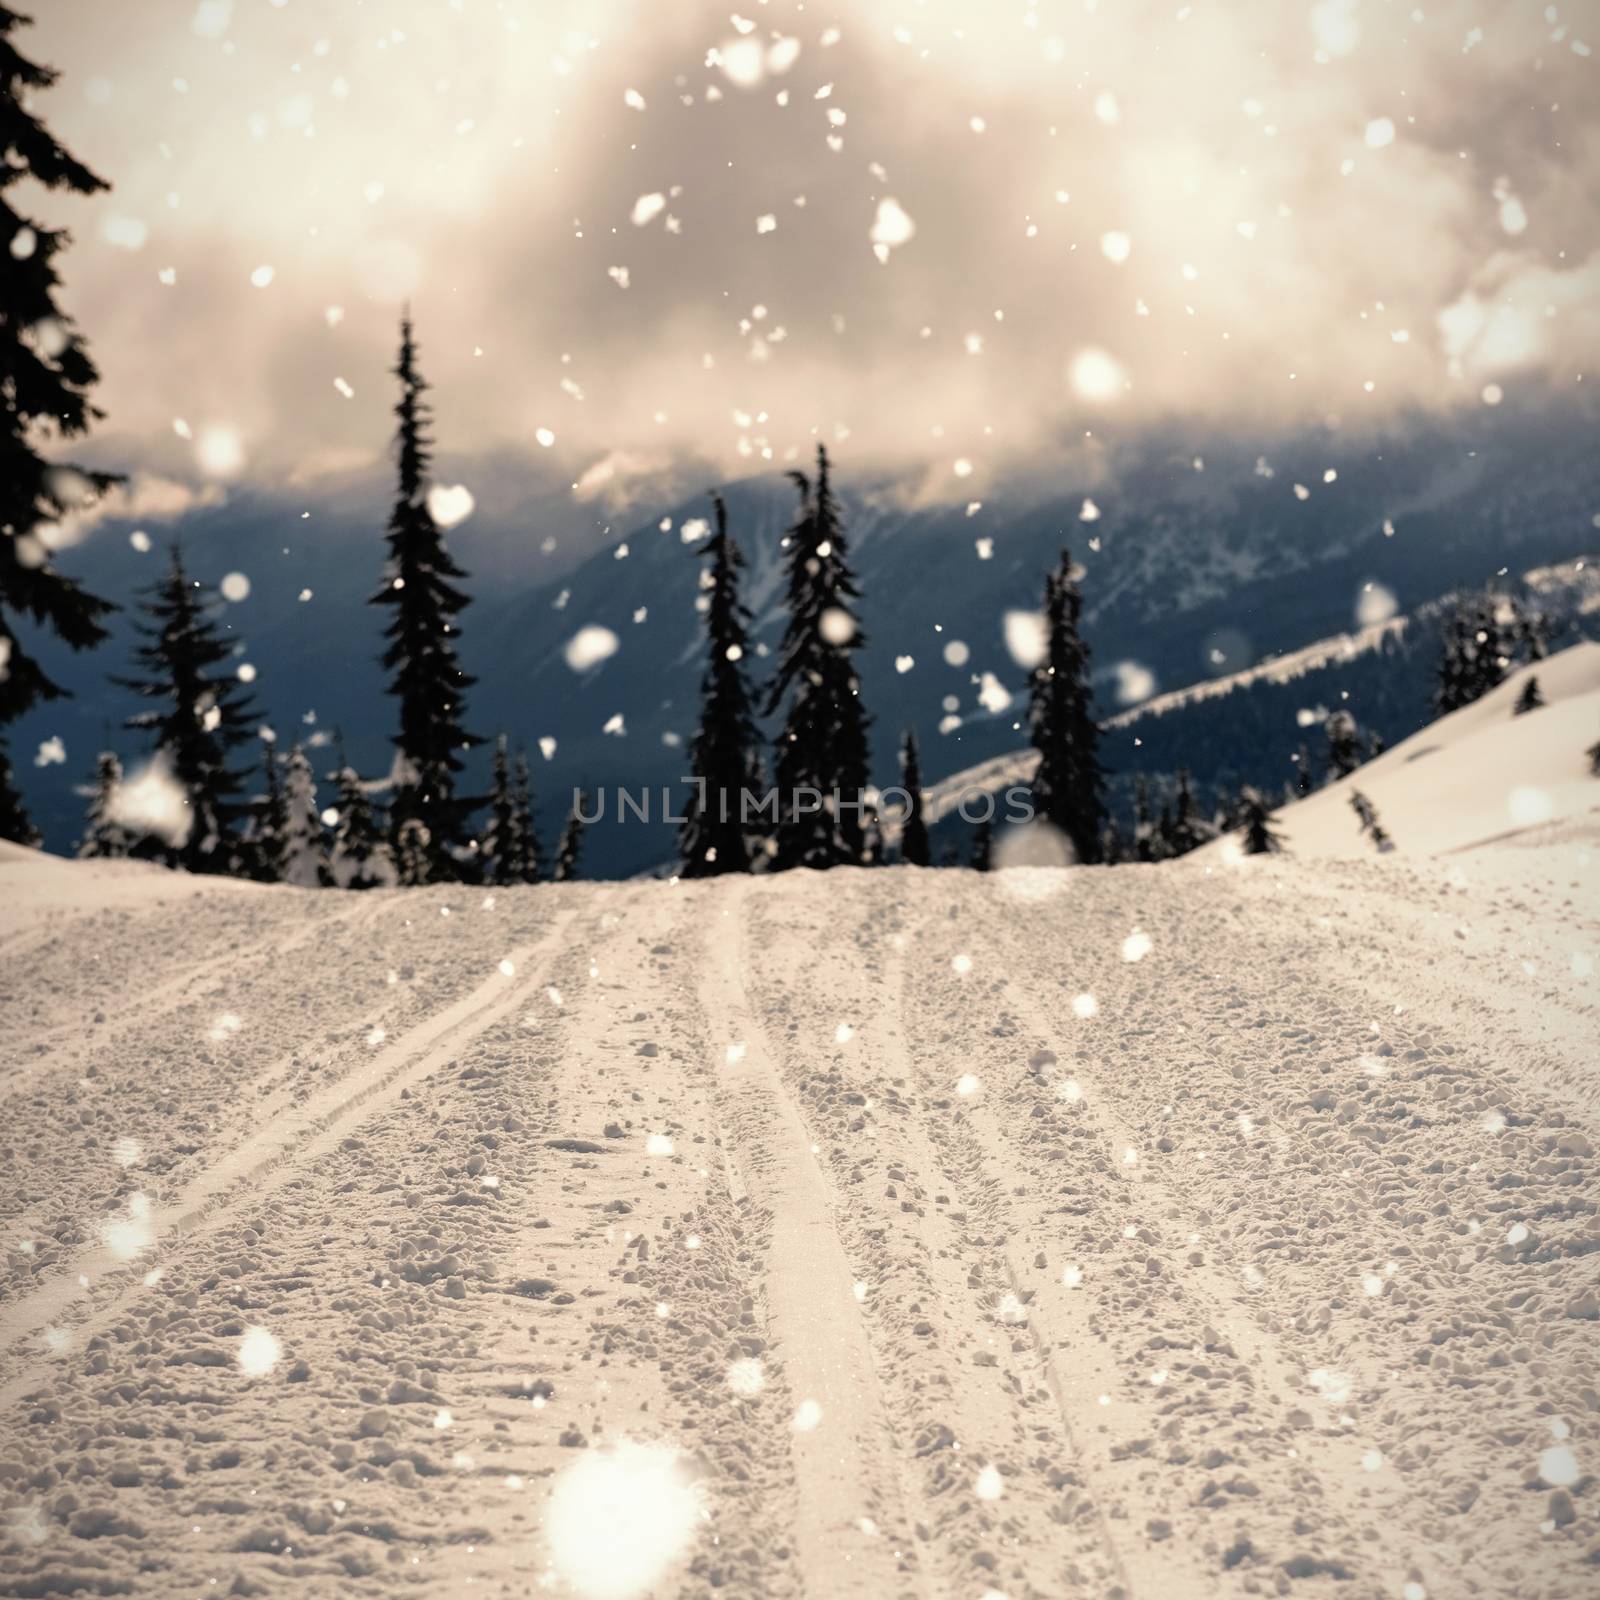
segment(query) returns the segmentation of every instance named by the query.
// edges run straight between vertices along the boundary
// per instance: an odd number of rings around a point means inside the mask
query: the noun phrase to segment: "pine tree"
[[[902,737],[900,786],[909,797],[907,811],[901,827],[900,858],[904,864],[927,866],[930,861],[930,841],[925,819],[925,797],[921,778],[919,749],[914,730],[908,727]]]
[[[815,484],[800,473],[790,474],[800,493],[800,513],[786,540],[789,619],[781,649],[781,662],[766,707],[768,714],[789,694],[788,717],[777,744],[776,777],[780,797],[774,864],[779,870],[803,866],[822,868],[861,862],[864,846],[864,805],[868,771],[867,724],[851,653],[866,643],[850,604],[860,596],[850,567],[840,511],[831,490],[826,449],[819,444]]]
[[[1470,703],[1473,697],[1471,685],[1472,664],[1476,654],[1476,647],[1464,607],[1458,603],[1442,627],[1438,664],[1436,668],[1433,707],[1438,716],[1446,715]]]
[[[582,795],[575,795],[573,806],[559,840],[553,879],[557,882],[568,882],[577,880],[584,823],[580,814]]]
[[[1250,855],[1277,853],[1282,850],[1281,838],[1271,825],[1271,811],[1263,796],[1255,788],[1246,786],[1240,793],[1240,807],[1243,825],[1242,848],[1244,853]]]
[[[513,779],[513,806],[514,810],[517,870],[516,882],[531,884],[541,881],[544,873],[543,861],[533,813],[529,767],[525,754],[519,751],[515,759]]]
[[[1325,722],[1326,762],[1330,780],[1335,781],[1349,775],[1362,764],[1363,756],[1356,720],[1348,710],[1341,709],[1330,714]]]
[[[378,887],[393,881],[395,875],[389,848],[385,843],[369,797],[357,772],[344,760],[333,777],[337,788],[336,809],[339,817],[334,826],[330,854],[329,873],[334,884],[341,888],[360,890]]]
[[[1154,860],[1154,826],[1149,803],[1148,780],[1143,773],[1136,775],[1134,782],[1134,858],[1142,863]]]
[[[413,861],[419,849],[427,860],[424,881],[460,879],[464,872],[457,855],[471,850],[467,819],[479,802],[456,796],[456,780],[463,767],[462,753],[483,741],[463,728],[464,692],[475,682],[457,663],[457,617],[470,601],[455,583],[466,576],[451,557],[427,500],[432,444],[426,433],[428,414],[410,319],[402,320],[400,354],[395,370],[402,392],[397,407],[398,496],[387,529],[388,558],[384,581],[371,602],[392,608],[381,665],[391,675],[388,692],[400,702],[395,787],[389,811],[395,834],[408,820],[420,823],[422,831],[412,830],[407,850]]]
[[[296,742],[287,758],[283,787],[286,816],[284,882],[303,888],[325,887],[330,882],[326,835],[316,800],[314,773],[302,747]]]
[[[1470,624],[1467,685],[1471,702],[1475,701],[1495,688],[1503,681],[1514,651],[1514,645],[1502,618],[1503,600],[1487,592],[1477,603],[1474,618]]]
[[[415,817],[408,817],[393,832],[393,845],[398,883],[404,887],[418,887],[432,881],[433,859],[430,834],[425,824]]]
[[[1600,777],[1600,740],[1588,748],[1585,753],[1589,763],[1590,776]]]
[[[42,845],[42,837],[29,818],[20,794],[15,786],[5,744],[0,740],[0,838],[34,848]]]
[[[1122,864],[1127,858],[1126,847],[1121,830],[1114,815],[1109,815],[1101,834],[1100,849],[1100,860],[1102,864],[1111,865]]]
[[[517,806],[507,739],[502,733],[497,738],[492,770],[488,824],[482,839],[481,856],[485,881],[496,886],[508,886],[521,880],[521,852],[518,830]]]
[[[60,698],[66,693],[23,646],[7,613],[24,615],[77,651],[99,644],[108,636],[102,621],[114,608],[53,568],[51,536],[59,522],[91,504],[120,479],[108,473],[86,472],[44,459],[42,448],[82,436],[99,416],[87,397],[98,377],[81,336],[54,300],[59,281],[53,262],[70,236],[19,216],[8,195],[15,184],[30,178],[47,189],[92,196],[107,185],[60,146],[30,110],[35,92],[50,88],[58,75],[22,56],[9,36],[29,20],[0,4],[0,256],[0,732],[40,701]],[[13,781],[4,742],[0,737],[0,837],[30,845],[40,842]]]
[[[994,827],[992,817],[986,815],[974,826],[969,864],[974,871],[989,872],[993,867]]]
[[[183,795],[189,823],[183,838],[165,851],[169,864],[194,872],[227,873],[239,867],[239,824],[250,808],[240,797],[244,777],[228,764],[234,751],[252,737],[251,723],[256,715],[235,674],[220,670],[233,653],[214,615],[214,596],[184,570],[180,548],[174,545],[169,573],[146,591],[144,607],[149,619],[138,628],[145,642],[134,654],[146,677],[115,680],[160,706],[130,717],[127,727],[154,731],[156,744]]]
[[[693,552],[698,558],[710,557],[710,569],[701,576],[707,602],[705,613],[708,659],[702,681],[701,720],[689,749],[692,792],[686,804],[678,841],[682,876],[694,878],[751,870],[743,818],[744,798],[753,788],[752,756],[759,737],[744,663],[749,651],[749,615],[739,597],[739,574],[744,564],[740,550],[728,532],[726,504],[720,494],[712,494],[714,532]]]
[[[1074,577],[1070,553],[1064,549],[1059,564],[1046,583],[1045,610],[1048,638],[1046,657],[1034,670],[1030,688],[1029,737],[1040,758],[1033,782],[1034,811],[1065,837],[1079,862],[1090,863],[1098,858],[1100,834],[1105,820],[1104,777],[1098,758],[1099,729],[1092,715],[1088,648],[1079,631],[1083,599]]]
[[[76,854],[79,859],[121,859],[128,855],[132,843],[127,830],[115,818],[117,795],[124,774],[120,761],[114,752],[102,750],[97,759],[96,776],[85,818],[85,830],[77,845]]]
[[[1368,732],[1366,761],[1371,761],[1376,759],[1384,753],[1387,747],[1385,739],[1379,731],[1373,729]]]
[[[1175,857],[1185,855],[1216,836],[1214,828],[1199,815],[1194,799],[1190,774],[1187,769],[1180,769],[1174,814],[1166,835],[1170,854]]]
[[[1382,827],[1372,804],[1366,795],[1358,790],[1351,790],[1350,803],[1358,818],[1361,833],[1369,837],[1378,853],[1388,853],[1394,849],[1393,842]]]
[[[262,730],[262,767],[264,782],[264,792],[252,800],[249,813],[248,834],[244,852],[250,876],[258,881],[276,883],[284,880],[287,862],[288,808],[274,737],[269,737],[269,730]]]
[[[1536,675],[1530,675],[1525,682],[1524,686],[1513,707],[1513,715],[1520,716],[1543,707],[1546,703],[1540,689]]]

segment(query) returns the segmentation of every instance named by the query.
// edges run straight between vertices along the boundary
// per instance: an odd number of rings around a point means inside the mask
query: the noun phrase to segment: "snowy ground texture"
[[[0,1593],[7,1595],[680,1595],[897,1597],[1580,1596],[1600,1590],[1599,843],[1593,823],[1573,822],[1450,858],[1210,861],[1035,875],[891,870],[739,881],[345,895],[203,884],[155,872],[0,859],[0,1260]]]

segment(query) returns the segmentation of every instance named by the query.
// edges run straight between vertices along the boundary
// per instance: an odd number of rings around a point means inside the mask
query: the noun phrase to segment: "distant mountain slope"
[[[1362,835],[1350,800],[1357,789],[1372,803],[1397,852],[1414,855],[1450,853],[1600,812],[1600,779],[1591,774],[1586,750],[1600,740],[1600,644],[1586,641],[1517,671],[1484,698],[1437,721],[1347,777],[1276,813],[1272,823],[1294,856],[1362,856],[1374,854],[1373,844]],[[1546,705],[1517,716],[1512,711],[1527,682],[1535,677]],[[1196,860],[1238,855],[1237,839],[1226,836],[1196,853]]]
[[[1064,543],[1085,566],[1086,620],[1106,710],[1115,712],[1119,664],[1138,663],[1160,688],[1230,671],[1349,629],[1368,583],[1385,585],[1403,608],[1463,583],[1573,556],[1593,543],[1600,468],[1584,418],[1520,418],[1457,418],[1450,433],[1418,428],[1403,442],[1347,442],[1333,432],[1277,446],[1267,462],[1253,448],[1149,438],[1087,479],[1063,482],[1050,494],[988,493],[978,506],[907,507],[887,486],[854,478],[846,446],[835,464],[864,593],[862,666],[879,782],[891,782],[898,730],[917,727],[929,773],[954,771],[1016,749],[1024,674],[1004,647],[1004,614],[1037,607],[1043,575]],[[673,785],[695,720],[700,661],[698,570],[681,530],[707,508],[699,496],[636,519],[631,532],[560,579],[521,587],[505,551],[521,538],[530,574],[541,570],[539,527],[508,534],[506,520],[470,520],[452,533],[476,597],[464,620],[463,661],[481,679],[469,702],[469,726],[554,752],[534,762],[542,827],[555,830],[575,785]],[[339,726],[365,772],[388,770],[391,715],[375,663],[379,618],[364,604],[380,569],[382,511],[258,500],[199,514],[182,524],[196,571],[212,581],[235,569],[252,578],[251,598],[229,610],[266,714],[281,732],[318,739]],[[87,659],[45,652],[80,698],[34,715],[13,730],[13,762],[55,849],[72,838],[93,751],[129,708],[106,679],[123,667],[132,619],[122,616],[115,644]],[[780,540],[794,512],[793,490],[776,472],[728,487],[732,526],[748,558],[759,676],[779,635]],[[106,526],[66,564],[124,603],[161,557],[128,549],[128,527]],[[670,826],[597,827],[587,857],[591,870],[626,874],[671,857]],[[604,663],[575,674],[563,655],[567,640],[589,623],[612,629],[621,647]],[[30,765],[40,742],[60,735],[68,748],[66,767]],[[1201,754],[1222,772],[1230,751],[1213,740]],[[133,738],[114,734],[125,754],[138,753]]]

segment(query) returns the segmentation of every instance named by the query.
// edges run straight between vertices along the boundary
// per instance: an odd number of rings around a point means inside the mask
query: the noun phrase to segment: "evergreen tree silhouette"
[[[21,797],[14,784],[11,769],[4,745],[0,743],[0,838],[37,849],[42,843],[42,837],[28,816]]]
[[[930,841],[925,819],[925,797],[921,777],[919,749],[914,730],[908,727],[902,736],[900,786],[909,797],[907,812],[901,827],[900,858],[903,863],[927,867],[930,862]]]
[[[250,876],[259,882],[283,882],[287,860],[288,810],[280,763],[273,739],[263,730],[261,741],[261,756],[264,791],[250,803],[248,831],[244,853]]]
[[[1108,815],[1106,823],[1102,831],[1100,845],[1100,860],[1102,864],[1110,865],[1121,864],[1127,860],[1127,847],[1120,827],[1114,815]]]
[[[338,887],[361,890],[380,886],[393,880],[393,864],[370,799],[357,772],[341,755],[340,765],[333,777],[337,792],[335,805],[338,815],[331,840],[329,869],[332,880]]]
[[[482,839],[481,856],[485,881],[496,886],[508,886],[522,880],[521,848],[518,833],[517,803],[507,738],[502,734],[497,737],[492,769],[488,824]]]
[[[554,881],[559,882],[568,882],[577,880],[584,824],[580,815],[581,796],[575,796],[574,803],[560,837],[554,871]]]
[[[325,887],[330,881],[325,831],[316,802],[314,773],[302,747],[296,742],[286,760],[282,787],[286,817],[283,881],[301,888]]]
[[[183,794],[189,825],[185,840],[162,851],[169,864],[200,873],[228,873],[240,867],[240,823],[251,808],[241,797],[244,776],[229,765],[233,752],[252,738],[256,714],[234,672],[221,670],[233,653],[214,614],[215,596],[185,571],[180,548],[174,544],[168,573],[145,591],[144,608],[149,620],[138,625],[144,641],[134,656],[145,677],[113,680],[157,705],[128,719],[127,727],[154,732],[156,746]]]
[[[1388,853],[1394,849],[1393,842],[1379,822],[1375,809],[1366,795],[1358,790],[1351,790],[1350,803],[1358,818],[1360,832],[1369,837],[1378,853]]]
[[[1173,817],[1166,831],[1170,854],[1175,857],[1187,854],[1215,836],[1215,829],[1200,816],[1193,795],[1191,777],[1187,769],[1180,769]]]
[[[544,866],[533,813],[530,773],[526,755],[519,750],[515,760],[513,776],[513,795],[517,872],[516,882],[531,884],[541,881],[544,874]]]
[[[710,557],[709,571],[703,574],[708,658],[703,678],[700,724],[689,748],[692,785],[678,837],[682,876],[693,878],[749,871],[751,866],[743,819],[744,796],[754,788],[753,754],[759,737],[746,676],[749,614],[740,601],[739,576],[744,560],[728,530],[726,506],[721,494],[712,494],[713,532],[693,553],[699,558]]]
[[[1470,703],[1472,697],[1472,672],[1476,651],[1472,629],[1463,606],[1457,603],[1442,626],[1432,708],[1438,716],[1446,715]]]
[[[1361,766],[1363,757],[1356,720],[1349,711],[1341,709],[1334,712],[1327,718],[1324,729],[1327,744],[1326,761],[1330,778],[1336,780],[1347,776]]]
[[[121,859],[129,854],[132,842],[127,829],[115,820],[116,797],[124,775],[121,763],[115,752],[104,750],[97,757],[95,781],[85,819],[85,830],[76,847],[78,859]]]
[[[1082,596],[1074,577],[1070,552],[1064,549],[1058,566],[1047,578],[1045,604],[1048,644],[1045,658],[1032,672],[1029,715],[1030,741],[1041,757],[1032,783],[1035,812],[1067,838],[1079,862],[1091,863],[1098,859],[1100,836],[1105,819],[1104,776],[1098,757],[1099,730],[1092,714],[1088,650],[1080,631]]]
[[[476,681],[462,670],[457,659],[458,617],[470,600],[455,582],[466,576],[453,560],[427,501],[432,444],[427,434],[428,413],[410,318],[402,319],[400,353],[394,372],[400,381],[397,442],[398,496],[387,529],[388,557],[383,584],[370,600],[392,609],[381,664],[391,676],[387,691],[399,701],[396,776],[389,817],[395,833],[408,821],[419,822],[422,831],[411,830],[407,855],[414,868],[420,852],[427,865],[423,881],[456,880],[466,875],[458,855],[471,851],[467,819],[479,802],[455,793],[463,752],[483,741],[463,728],[464,692]]]
[[[1524,686],[1513,706],[1513,715],[1520,716],[1543,707],[1546,703],[1540,689],[1536,675],[1530,675],[1525,682]]]
[[[975,871],[988,872],[993,868],[994,829],[992,817],[984,815],[974,827],[969,862],[970,867]]]
[[[1149,802],[1148,779],[1144,773],[1135,775],[1134,786],[1134,859],[1144,862],[1153,861],[1155,854],[1153,841],[1154,829]]]
[[[57,73],[22,56],[10,35],[29,20],[0,4],[0,239],[5,246],[0,256],[0,837],[29,845],[40,842],[13,781],[5,743],[5,728],[41,701],[61,698],[67,692],[52,681],[12,628],[10,613],[26,617],[76,651],[98,645],[108,636],[102,620],[115,608],[55,570],[49,542],[36,530],[86,509],[120,478],[110,473],[85,471],[45,459],[41,449],[82,436],[99,415],[87,397],[98,377],[81,335],[57,304],[55,258],[69,241],[68,233],[22,217],[11,204],[11,188],[28,178],[48,189],[92,196],[107,185],[59,145],[32,112],[33,97],[56,82]]]
[[[1589,763],[1590,776],[1600,777],[1600,740],[1584,751]]]
[[[819,444],[815,483],[800,473],[789,474],[800,494],[800,512],[786,540],[789,619],[766,709],[770,715],[788,693],[790,701],[785,725],[777,742],[776,767],[779,807],[774,864],[780,870],[802,866],[821,868],[861,862],[864,850],[864,800],[868,768],[867,724],[851,652],[866,643],[850,604],[860,596],[852,573],[839,509],[831,489],[826,448]]]
[[[1246,786],[1240,793],[1240,808],[1243,828],[1242,849],[1245,854],[1253,855],[1278,853],[1283,849],[1281,838],[1271,825],[1271,810],[1263,796],[1255,788]]]

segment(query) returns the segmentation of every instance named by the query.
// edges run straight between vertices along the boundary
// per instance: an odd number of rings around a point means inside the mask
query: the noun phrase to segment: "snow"
[[[848,870],[753,879],[339,893],[195,879],[132,863],[64,862],[0,846],[0,1034],[8,1043],[0,1344],[2,1592],[212,1593],[686,1595],[1106,1594],[1419,1593],[1561,1600],[1586,1592],[1599,1527],[1592,1488],[1596,1141],[1597,825],[1570,810],[1561,824],[1444,857],[1312,856],[1037,872],[1053,893],[1013,894],[1015,872]],[[1548,708],[1510,720],[1489,700],[1432,729],[1440,748],[1397,765],[1418,775],[1475,746],[1495,780],[1556,789],[1540,745],[1503,773],[1505,732],[1576,707],[1592,744],[1600,649],[1541,663]],[[1402,801],[1376,781],[1403,747],[1357,773],[1398,838]]]
[[[1586,750],[1600,738],[1600,644],[1583,642],[1518,670],[1480,700],[1437,721],[1339,781],[1273,814],[1286,850],[1297,856],[1357,856],[1373,854],[1371,844],[1360,834],[1349,796],[1356,790],[1369,798],[1398,855],[1454,853],[1546,825],[1580,820],[1600,809],[1600,782],[1590,775]],[[1528,678],[1537,677],[1545,707],[1516,717],[1511,711]],[[1227,838],[1206,846],[1194,859],[1212,861],[1232,851]]]

